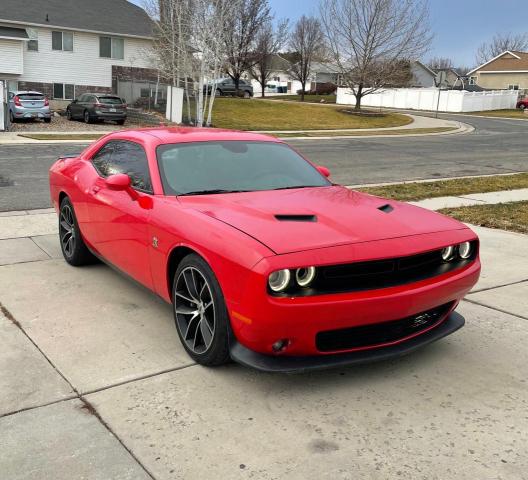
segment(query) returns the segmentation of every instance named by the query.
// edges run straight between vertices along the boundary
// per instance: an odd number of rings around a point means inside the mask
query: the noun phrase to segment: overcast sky
[[[504,32],[528,33],[528,0],[429,0],[431,11],[431,26],[434,36],[431,50],[423,60],[427,60],[430,56],[443,56],[452,58],[455,64],[459,66],[474,66],[475,51],[482,42],[488,40],[496,33]],[[289,18],[293,21],[304,13],[309,14],[317,14],[319,0],[268,0],[277,18]],[[134,3],[140,4],[142,0],[134,0]]]

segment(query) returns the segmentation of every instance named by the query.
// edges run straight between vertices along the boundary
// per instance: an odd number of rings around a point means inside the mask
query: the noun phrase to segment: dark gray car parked
[[[108,120],[114,121],[121,126],[125,123],[127,116],[127,104],[121,98],[114,95],[106,94],[86,93],[74,100],[67,106],[66,115],[69,120],[73,120],[78,119],[83,120],[87,123]]]
[[[235,82],[229,77],[227,78],[222,78],[209,83],[204,89],[207,88],[209,94],[214,86],[217,96],[230,95],[236,95]],[[246,98],[253,97],[253,86],[248,82],[240,78],[239,85],[239,90],[240,94]]]

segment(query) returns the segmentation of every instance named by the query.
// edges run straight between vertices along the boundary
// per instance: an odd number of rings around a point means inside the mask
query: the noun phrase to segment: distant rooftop
[[[31,0],[0,0],[0,22],[5,23],[33,24],[77,30],[93,31],[143,37],[152,37],[152,23],[145,11],[141,8],[125,0],[47,0],[43,1]]]

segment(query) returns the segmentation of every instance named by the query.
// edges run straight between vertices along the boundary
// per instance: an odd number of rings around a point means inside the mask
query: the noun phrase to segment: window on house
[[[148,88],[141,88],[140,93],[140,97],[145,98],[151,97],[150,96],[150,89]]]
[[[38,51],[38,32],[36,29],[28,28],[27,27],[26,31],[30,40],[27,43],[27,50],[30,51]]]
[[[121,38],[107,37],[100,36],[100,57],[106,58],[119,59],[124,59],[124,39]]]
[[[53,99],[62,99],[69,100],[74,99],[75,95],[75,88],[73,84],[53,83]]]
[[[508,87],[509,90],[519,90],[519,85],[517,84],[509,84]]]
[[[469,85],[476,85],[476,82],[477,78],[473,76],[472,76],[470,77],[469,78]]]
[[[53,31],[52,34],[52,49],[55,50],[69,51],[73,51],[73,33],[69,32]]]

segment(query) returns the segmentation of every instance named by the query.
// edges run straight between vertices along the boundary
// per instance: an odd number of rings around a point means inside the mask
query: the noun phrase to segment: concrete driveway
[[[272,375],[255,372],[234,364],[210,370],[193,364],[180,345],[174,328],[170,307],[102,264],[74,269],[60,259],[54,213],[20,214],[0,217],[0,372],[0,478],[8,480],[33,479],[321,479],[526,479],[528,468],[528,236],[479,228],[484,269],[480,283],[459,307],[467,322],[462,331],[402,359],[365,366],[300,375]]]

